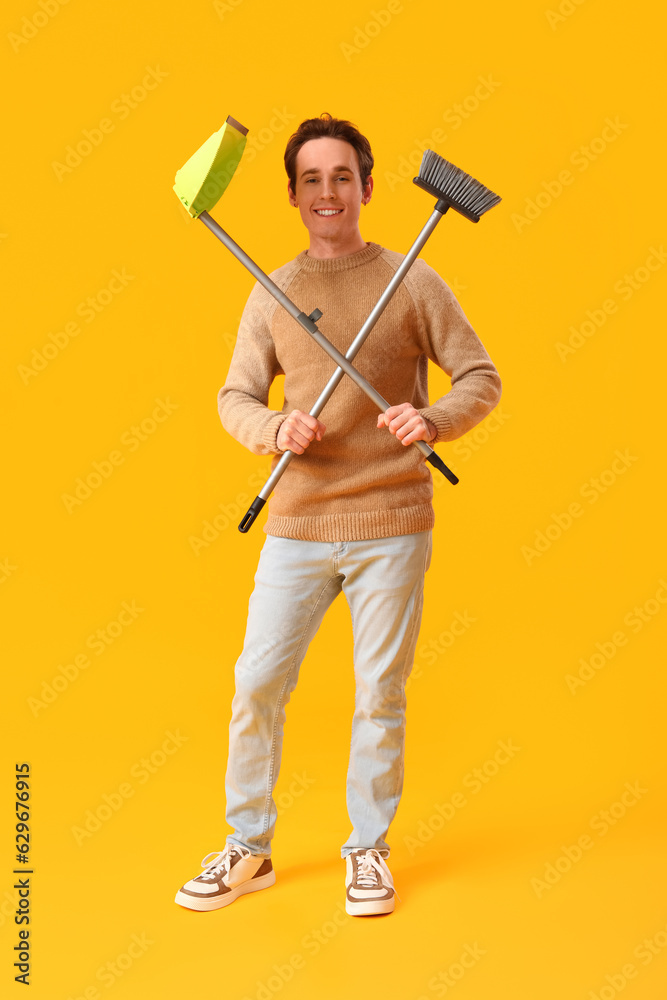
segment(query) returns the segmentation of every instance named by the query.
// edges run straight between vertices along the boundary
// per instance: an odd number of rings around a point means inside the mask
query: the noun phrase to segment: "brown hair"
[[[284,156],[285,167],[292,191],[296,191],[296,160],[299,149],[308,141],[323,137],[329,137],[347,141],[356,151],[358,160],[362,186],[366,184],[374,165],[374,160],[369,142],[350,121],[334,118],[326,112],[317,117],[303,121],[288,141]]]

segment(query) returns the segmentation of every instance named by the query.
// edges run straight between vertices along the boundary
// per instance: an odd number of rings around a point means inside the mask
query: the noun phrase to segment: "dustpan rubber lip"
[[[232,116],[228,116],[225,123],[226,124],[228,123],[245,136],[247,136],[249,130],[242,125],[236,120]]]

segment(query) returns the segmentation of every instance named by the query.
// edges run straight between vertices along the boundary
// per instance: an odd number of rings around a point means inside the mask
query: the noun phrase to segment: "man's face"
[[[358,223],[361,205],[370,200],[373,184],[371,177],[364,187],[361,182],[357,153],[353,146],[341,139],[323,137],[306,142],[299,150],[296,161],[296,192],[288,185],[289,203],[299,208],[302,220],[311,235],[311,240],[328,240],[343,244],[358,237]]]

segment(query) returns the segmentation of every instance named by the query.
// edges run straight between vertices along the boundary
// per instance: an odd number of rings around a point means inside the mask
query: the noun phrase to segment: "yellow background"
[[[121,997],[328,998],[611,998],[659,1000],[667,987],[664,678],[667,560],[664,544],[664,252],[664,20],[656,4],[561,0],[539,2],[447,4],[417,0],[281,5],[255,0],[172,4],[11,2],[3,7],[3,201],[0,248],[5,279],[2,601],[5,661],[0,894],[0,977],[5,995],[23,995],[13,978],[14,763],[31,763],[33,998]],[[390,836],[392,869],[401,900],[391,918],[344,919],[341,846],[349,832],[344,789],[354,691],[347,607],[337,601],[311,647],[288,712],[274,851],[277,886],[214,913],[189,913],[173,904],[173,893],[226,838],[223,785],[234,668],[263,532],[260,523],[246,536],[235,527],[269,462],[247,453],[222,430],[215,405],[252,278],[200,224],[188,221],[172,190],[174,173],[231,113],[257,142],[213,215],[267,271],[306,247],[301,221],[287,203],[282,154],[297,122],[324,111],[353,120],[372,141],[376,190],[362,217],[362,236],[404,253],[432,210],[432,200],[396,174],[423,142],[503,196],[476,227],[451,212],[422,253],[450,284],[502,375],[504,391],[499,410],[464,439],[437,449],[462,481],[437,484],[433,559],[409,700],[405,790]],[[116,450],[122,458],[91,495],[69,511],[63,498]],[[101,654],[90,640],[134,601],[139,609]],[[73,322],[79,329],[38,372],[23,370]],[[227,509],[229,526],[196,555],[191,540]],[[58,167],[86,131],[99,140],[74,167]],[[83,653],[90,661],[71,681],[52,682]],[[86,837],[76,831],[107,802],[98,830]],[[500,740],[519,749],[492,774]],[[577,347],[563,359],[557,349],[588,321]],[[594,657],[589,680],[575,688],[566,681]],[[458,791],[466,802],[445,822],[446,805]],[[171,413],[150,425],[158,400],[168,401]],[[475,794],[472,772],[486,765],[488,776]],[[106,295],[114,271],[126,275],[116,294]],[[434,372],[432,397],[446,389],[446,377]],[[104,307],[87,321],[88,297]],[[470,623],[453,636],[456,614]],[[602,810],[615,819],[603,834]]]

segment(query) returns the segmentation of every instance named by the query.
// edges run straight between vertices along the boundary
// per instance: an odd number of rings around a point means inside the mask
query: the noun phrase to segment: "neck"
[[[358,230],[355,235],[343,241],[339,240],[333,240],[311,237],[308,255],[315,258],[324,259],[330,259],[350,255],[366,248],[367,244]]]

